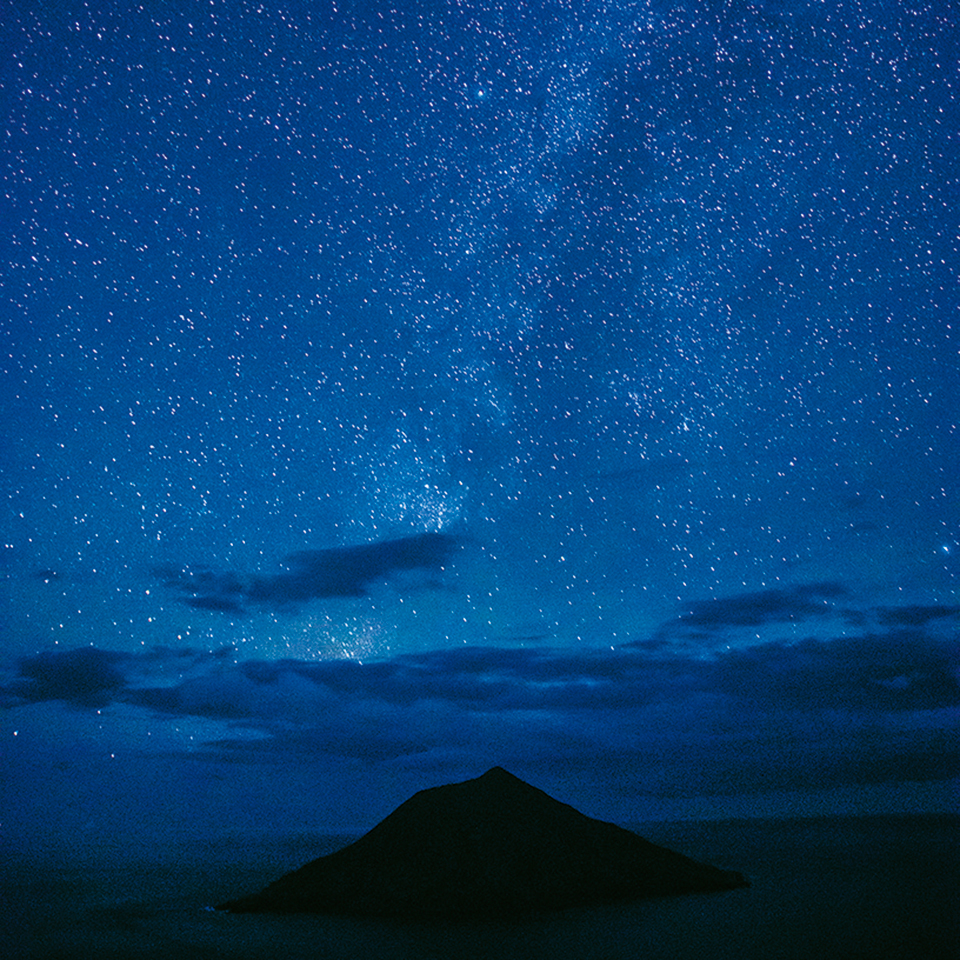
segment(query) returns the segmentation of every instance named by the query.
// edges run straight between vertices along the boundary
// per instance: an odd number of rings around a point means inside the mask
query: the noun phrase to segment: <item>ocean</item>
[[[5,854],[0,872],[0,956],[42,960],[133,958],[245,960],[313,958],[371,960],[545,960],[551,958],[674,960],[953,960],[960,955],[960,816],[919,816],[635,824],[632,829],[651,840],[701,860],[745,873],[750,889],[565,911],[518,921],[463,924],[409,924],[315,916],[235,916],[212,910],[212,904],[256,889],[302,863],[342,846],[350,837],[312,837],[263,842],[216,842],[158,862],[116,862],[111,855],[99,860],[27,862],[22,855]]]

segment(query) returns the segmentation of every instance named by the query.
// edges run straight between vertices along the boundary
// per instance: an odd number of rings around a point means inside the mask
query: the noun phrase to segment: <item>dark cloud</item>
[[[166,714],[224,720],[237,720],[249,718],[255,714],[249,699],[239,687],[236,677],[222,676],[192,679],[173,687],[136,688],[127,691],[122,698],[125,702]]]
[[[647,791],[663,796],[752,791],[944,778],[958,771],[958,749],[952,742],[952,714],[960,703],[956,642],[933,638],[917,627],[834,639],[760,644],[703,655],[662,646],[591,650],[465,646],[399,655],[375,661],[234,660],[235,650],[212,653],[160,649],[129,656],[89,649],[48,653],[19,661],[19,675],[2,690],[10,706],[57,699],[88,708],[115,702],[173,717],[224,722],[224,735],[203,745],[199,752],[212,759],[255,764],[308,762],[326,757],[405,765],[458,756],[467,765],[512,760],[636,770]]]
[[[199,596],[188,598],[184,601],[187,605],[197,609],[202,609],[226,613],[230,613],[240,616],[246,615],[246,610],[235,600],[213,594],[205,594]]]
[[[773,589],[693,602],[674,622],[666,624],[664,629],[668,632],[680,627],[710,630],[732,627],[755,627],[774,622],[798,621],[830,612],[829,601],[847,595],[848,591],[839,583],[823,582],[796,586],[784,589]]]
[[[461,541],[457,537],[439,533],[425,533],[420,535],[372,544],[333,549],[297,552],[287,558],[292,570],[288,573],[255,580],[248,591],[248,598],[256,602],[278,605],[324,597],[360,596],[365,594],[369,584],[402,571],[419,570],[440,571]]]
[[[179,567],[168,564],[154,566],[151,572],[166,585],[195,593],[207,592],[225,596],[238,595],[244,593],[244,584],[235,574],[228,572],[219,573],[206,566],[197,566]]]
[[[300,604],[314,599],[364,596],[372,583],[413,571],[439,572],[464,541],[458,536],[429,532],[413,536],[370,544],[337,548],[296,552],[285,558],[289,570],[270,576],[256,576],[246,579],[233,572],[217,572],[205,567],[196,568],[162,565],[154,568],[153,572],[165,585],[188,595],[184,602],[195,608],[237,615],[245,614],[248,604],[262,605],[277,610]]]
[[[67,651],[46,651],[31,657],[19,659],[19,676],[2,690],[7,703],[59,700],[80,707],[102,707],[122,693],[126,684],[126,677],[121,667],[127,665],[133,658],[128,654],[91,648],[81,648]]]
[[[928,640],[920,631],[897,630],[886,634],[875,634],[824,641],[809,639],[796,643],[768,643],[730,651],[710,661],[708,687],[744,701],[774,709],[827,710],[893,712],[942,709],[960,705],[960,684],[957,677],[956,644]]]
[[[248,674],[271,684],[286,670],[336,694],[370,698],[401,706],[428,700],[454,704],[458,708],[491,711],[605,709],[613,706],[622,708],[676,695],[691,681],[686,661],[651,661],[632,651],[622,653],[519,648],[463,646],[454,648],[399,655],[387,661],[358,663],[346,660],[315,662],[281,661],[268,667],[245,665]]]
[[[960,617],[960,606],[954,605],[912,605],[908,606],[880,609],[877,614],[878,619],[881,624],[899,626],[923,626],[933,621],[945,619],[955,619]]]
[[[19,675],[4,691],[30,702],[53,699],[98,706],[112,699],[185,715],[255,717],[265,703],[269,718],[284,711],[278,697],[291,696],[291,682],[314,704],[342,699],[376,701],[400,707],[428,701],[446,703],[459,710],[520,711],[628,710],[652,704],[680,703],[698,697],[718,697],[754,710],[815,712],[822,709],[893,712],[940,709],[960,705],[955,643],[927,637],[921,630],[898,630],[855,637],[768,643],[723,650],[710,656],[632,648],[587,650],[466,646],[407,654],[362,663],[351,660],[302,661],[293,659],[233,661],[233,648],[191,656],[187,651],[161,649],[133,656],[89,648],[45,653],[19,661]],[[177,682],[157,687],[150,679],[165,676],[164,662],[176,663]]]

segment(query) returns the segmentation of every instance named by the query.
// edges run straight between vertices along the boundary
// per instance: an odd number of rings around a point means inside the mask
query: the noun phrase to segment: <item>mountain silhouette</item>
[[[505,917],[620,900],[726,890],[749,885],[741,874],[705,865],[650,842],[621,827],[588,817],[496,766],[479,778],[419,791],[355,843],[313,861],[275,881],[261,892],[222,904],[217,908],[231,912],[322,913],[412,919],[460,919]]]

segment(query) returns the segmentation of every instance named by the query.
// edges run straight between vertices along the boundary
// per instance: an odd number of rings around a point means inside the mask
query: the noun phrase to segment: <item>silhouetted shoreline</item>
[[[153,858],[104,852],[100,858],[64,849],[55,856],[7,849],[0,861],[0,885],[7,924],[0,932],[0,956],[36,960],[95,957],[99,960],[273,960],[349,960],[369,956],[384,960],[423,960],[444,955],[464,960],[545,960],[576,956],[580,960],[763,960],[779,957],[869,958],[873,960],[953,960],[960,933],[955,897],[960,878],[956,838],[960,833],[960,818],[951,814],[638,822],[627,824],[657,842],[699,860],[746,870],[752,887],[721,893],[650,899],[576,908],[512,920],[416,923],[310,914],[232,914],[210,909],[240,891],[257,890],[309,858],[337,851],[358,834],[223,835],[156,853]]]

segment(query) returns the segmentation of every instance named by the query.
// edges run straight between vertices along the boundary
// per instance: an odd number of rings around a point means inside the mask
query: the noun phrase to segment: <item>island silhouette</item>
[[[279,878],[260,892],[223,903],[217,909],[237,913],[317,913],[417,920],[476,919],[510,917],[614,901],[728,890],[749,885],[740,873],[703,864],[653,843],[624,828],[585,815],[496,766],[478,778],[419,791],[357,841]]]

